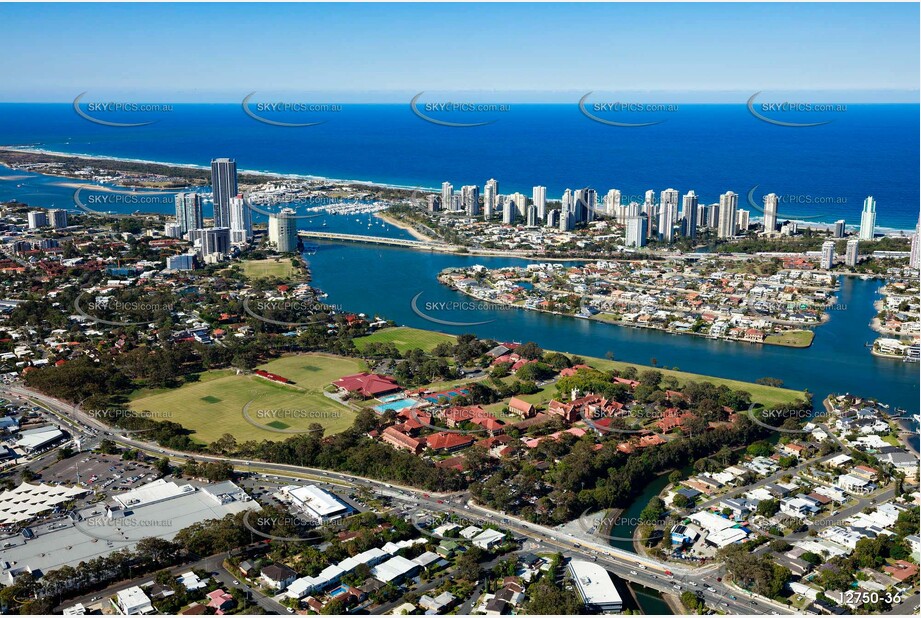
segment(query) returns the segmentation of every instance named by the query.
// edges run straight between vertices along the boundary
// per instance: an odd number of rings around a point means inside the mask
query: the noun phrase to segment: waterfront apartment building
[[[656,208],[655,197],[655,190],[647,190],[645,193],[644,205],[643,212],[650,212],[657,216],[658,212]]]
[[[707,207],[706,223],[706,227],[713,229],[716,229],[718,226],[719,214],[720,207],[719,203],[713,203]]]
[[[763,212],[764,216],[763,223],[765,234],[772,234],[776,232],[779,200],[778,196],[772,192],[763,197]]]
[[[661,192],[658,222],[658,234],[660,239],[666,242],[670,243],[674,241],[674,231],[678,216],[678,192],[673,189],[668,189]]]
[[[252,222],[251,211],[242,194],[239,194],[230,200],[230,231],[232,244],[241,245],[248,243],[253,238],[252,229]]]
[[[597,203],[597,194],[595,190],[590,188],[585,188],[574,191],[574,214],[577,222],[584,223],[593,221]]]
[[[193,230],[204,228],[201,198],[200,194],[192,192],[185,192],[179,193],[175,196],[176,221],[179,226],[180,231],[180,235],[184,237],[188,233]]]
[[[738,209],[737,214],[737,229],[743,234],[747,232],[750,224],[750,211],[743,209]]]
[[[672,188],[668,188],[660,193],[660,218],[661,216],[661,211],[665,209],[667,204],[670,208],[671,216],[669,222],[673,227],[678,222],[679,196],[679,192]]]
[[[527,196],[519,191],[509,196],[509,198],[515,206],[516,215],[519,217],[525,217],[527,212],[528,200]]]
[[[534,186],[532,190],[532,200],[537,209],[537,215],[540,220],[543,221],[547,218],[546,197],[546,192],[547,190],[545,186]]]
[[[442,205],[441,196],[434,194],[428,194],[426,198],[426,202],[427,208],[429,212],[437,212],[442,209]]]
[[[685,222],[685,235],[692,240],[696,239],[697,231],[699,206],[697,197],[695,192],[692,190],[683,196],[682,205],[682,216]]]
[[[574,214],[571,210],[563,209],[560,211],[559,226],[559,231],[572,231],[575,227],[575,218]]]
[[[227,158],[218,158],[211,161],[212,174],[212,183],[214,214],[213,227],[231,227],[230,214],[230,200],[238,195],[237,170],[235,159]]]
[[[560,210],[553,209],[548,211],[545,219],[546,223],[546,227],[555,229],[559,227]]]
[[[489,179],[484,186],[483,201],[483,209],[484,219],[490,219],[494,216],[497,209],[499,193],[498,182],[494,179]]]
[[[454,192],[453,185],[448,182],[443,182],[442,187],[441,196],[441,200],[444,210],[453,210],[453,200]]]
[[[876,215],[876,203],[873,196],[868,196],[864,202],[861,219],[859,234],[859,239],[864,240],[873,240],[875,235]]]
[[[573,194],[572,190],[567,188],[564,192],[561,198],[561,219],[563,216],[563,214],[567,212],[572,213],[574,212],[574,201]]]
[[[699,226],[707,227],[708,219],[708,205],[704,204],[699,204],[697,211],[697,221]]]
[[[728,191],[720,196],[717,232],[718,238],[733,238],[736,234],[736,219],[738,207],[738,195],[731,191]]]
[[[500,196],[502,203],[502,220],[503,224],[510,225],[514,223],[517,218],[517,208],[510,196]]]
[[[836,221],[834,225],[834,238],[844,238],[846,232],[845,225],[845,220],[841,219]]]
[[[621,198],[621,192],[616,189],[610,189],[603,199],[603,207],[605,215],[614,219],[619,223],[624,223],[623,219],[624,215],[622,211]]]
[[[835,259],[835,242],[830,240],[824,242],[822,246],[821,253],[820,267],[827,270],[833,267]]]
[[[466,185],[461,188],[461,197],[464,212],[470,217],[474,217],[478,216],[480,212],[479,201],[479,190],[477,185]]]
[[[28,225],[29,229],[37,229],[42,227],[46,227],[49,225],[47,212],[43,211],[30,211],[28,214]]]
[[[625,237],[625,247],[641,248],[647,245],[647,233],[646,229],[648,217],[640,215],[638,216],[631,216],[627,217]]]
[[[295,211],[289,208],[284,208],[279,213],[270,215],[268,228],[269,234],[269,241],[276,249],[279,253],[287,253],[296,252],[298,241],[296,222],[295,216]]]
[[[538,225],[537,208],[533,203],[527,207],[526,225],[530,227],[534,227]]]
[[[853,238],[847,241],[845,256],[845,265],[851,267],[855,266],[858,262],[859,250],[859,239]]]
[[[655,227],[654,222],[658,216],[658,209],[655,200],[655,190],[647,190],[645,193],[645,197],[643,205],[643,211],[647,219],[645,227],[647,239],[652,239],[655,232]]]
[[[57,229],[66,228],[68,225],[68,216],[67,211],[60,209],[50,209],[47,213],[49,223],[53,229]]]

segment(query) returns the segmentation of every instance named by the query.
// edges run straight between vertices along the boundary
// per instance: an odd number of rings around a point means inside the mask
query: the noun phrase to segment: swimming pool
[[[398,411],[413,407],[419,403],[417,400],[409,398],[401,398],[403,399],[392,400],[373,407],[377,413],[382,414],[388,411]]]

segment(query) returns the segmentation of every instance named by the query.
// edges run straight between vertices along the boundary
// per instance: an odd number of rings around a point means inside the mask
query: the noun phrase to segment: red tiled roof
[[[427,436],[425,439],[426,445],[434,450],[450,450],[463,447],[473,443],[475,438],[462,434],[450,432],[440,432],[435,434]]]
[[[476,417],[470,420],[470,422],[483,428],[489,431],[496,431],[500,430],[506,426],[504,422],[491,416],[484,416],[482,417]]]
[[[884,570],[897,580],[904,581],[916,575],[919,571],[919,567],[904,560],[895,560],[895,566],[885,566]]]
[[[651,434],[653,435],[642,436],[639,440],[639,446],[642,447],[656,446],[657,445],[665,444],[666,441],[657,434]]]
[[[534,405],[523,400],[517,397],[512,397],[508,403],[509,410],[524,414],[530,414],[534,412]]]
[[[350,392],[356,391],[367,397],[372,397],[378,395],[400,390],[400,386],[391,377],[364,372],[344,377],[332,383],[336,386]]]
[[[465,468],[466,461],[463,456],[457,456],[455,457],[451,457],[438,462],[434,465],[438,468],[449,469],[454,469],[463,472]]]
[[[421,449],[424,443],[423,440],[416,439],[400,431],[394,427],[388,427],[381,433],[381,439],[397,448],[403,448],[415,452]]]

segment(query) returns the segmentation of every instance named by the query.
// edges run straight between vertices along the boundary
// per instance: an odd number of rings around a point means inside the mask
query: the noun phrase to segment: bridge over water
[[[417,240],[400,239],[387,237],[353,234],[302,230],[298,230],[298,235],[303,238],[318,240],[327,240],[373,244],[397,246],[431,250],[450,250],[450,245]]]

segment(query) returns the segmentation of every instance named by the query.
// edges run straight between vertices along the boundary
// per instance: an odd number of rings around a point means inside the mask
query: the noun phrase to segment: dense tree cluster
[[[774,598],[780,596],[786,584],[790,579],[792,574],[788,568],[776,564],[769,555],[761,554],[757,555],[752,553],[746,544],[735,544],[719,550],[727,570],[739,585],[756,593],[769,598]]]

